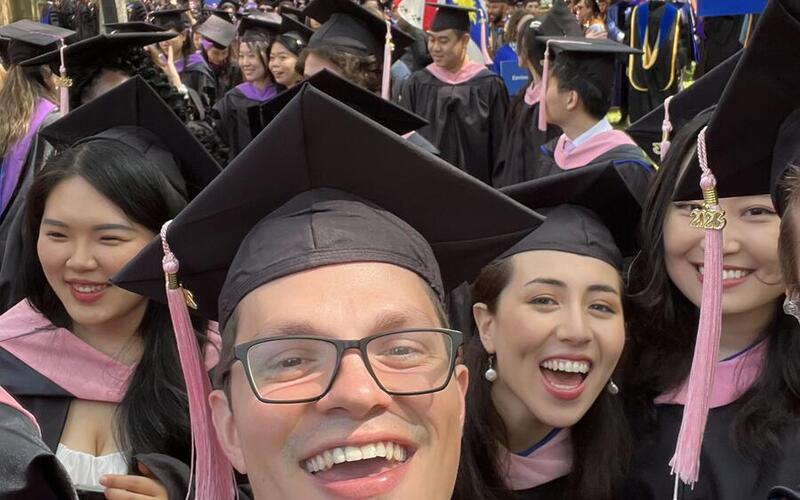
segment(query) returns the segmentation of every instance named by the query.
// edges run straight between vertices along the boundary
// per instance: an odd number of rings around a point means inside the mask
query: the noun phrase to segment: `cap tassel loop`
[[[392,22],[387,14],[386,23],[386,30],[383,60],[383,68],[381,92],[382,99],[390,99],[391,83],[391,67],[392,65],[391,58],[393,50],[393,44],[391,32]]]
[[[195,496],[195,500],[230,500],[234,498],[232,468],[217,439],[212,424],[212,419],[208,399],[211,389],[210,381],[189,314],[187,304],[192,305],[191,296],[186,294],[178,279],[179,262],[170,249],[165,236],[171,220],[163,225],[160,233],[164,255],[162,263],[166,281],[166,293],[183,374],[186,384],[191,426],[193,460],[191,466]]]
[[[723,244],[722,231],[726,224],[725,213],[719,206],[716,190],[716,179],[708,166],[705,142],[706,127],[698,137],[698,157],[702,173],[700,184],[704,197],[703,209],[696,209],[691,212],[691,227],[705,229],[705,247],[702,298],[696,343],[687,390],[687,397],[674,456],[670,462],[672,473],[676,474],[675,499],[677,500],[678,480],[693,487],[699,476],[700,455],[709,409],[709,402],[717,360],[721,332],[722,302],[722,248]]]
[[[494,63],[488,51],[487,36],[487,23],[485,11],[482,9],[478,9],[478,14],[480,18],[480,47],[484,65],[490,65]]]
[[[550,41],[548,40],[546,44],[546,49],[544,54],[544,58],[541,85],[541,96],[539,101],[538,120],[538,129],[541,131],[547,131],[547,119],[546,100],[549,76],[550,54]]]
[[[668,96],[664,102],[664,119],[662,123],[662,139],[659,152],[662,164],[669,150],[671,144],[670,140],[670,136],[673,129],[669,116],[669,106],[673,96]]]
[[[72,85],[72,79],[67,76],[67,72],[65,64],[65,57],[64,52],[66,45],[62,38],[60,41],[60,60],[59,77],[57,78],[56,83],[59,88],[59,110],[61,118],[69,112],[69,89]]]

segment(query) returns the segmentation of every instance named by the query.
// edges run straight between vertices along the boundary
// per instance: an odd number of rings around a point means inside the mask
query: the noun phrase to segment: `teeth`
[[[730,280],[741,279],[745,277],[751,273],[751,271],[739,270],[722,270],[722,280]],[[705,274],[704,273],[704,266],[698,266],[698,270],[701,275]]]
[[[72,287],[79,292],[84,293],[92,293],[100,291],[106,288],[108,285],[85,285],[73,284]]]
[[[546,369],[554,371],[561,371],[575,373],[587,374],[590,369],[590,363],[586,361],[576,361],[566,360],[550,359],[541,363],[541,366]]]
[[[313,474],[314,473],[331,469],[334,465],[346,462],[354,462],[365,460],[373,459],[378,457],[399,462],[404,462],[408,457],[405,447],[399,444],[391,442],[376,442],[357,447],[353,446],[339,447],[327,450],[317,455],[306,460],[302,464],[306,471]]]

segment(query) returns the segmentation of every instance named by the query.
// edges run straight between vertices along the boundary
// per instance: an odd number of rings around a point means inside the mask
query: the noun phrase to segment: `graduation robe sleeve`
[[[209,114],[214,124],[214,129],[229,149],[228,163],[232,160],[251,142],[253,138],[251,130],[248,111],[249,107],[258,104],[246,98],[239,89],[235,88],[227,92],[224,97],[216,103]]]
[[[7,500],[60,500],[77,498],[68,475],[50,449],[43,443],[33,422],[25,415],[13,407],[0,403],[0,498]]]
[[[192,64],[188,64],[180,74],[181,82],[189,88],[197,92],[201,99],[204,110],[206,111],[211,108],[217,97],[217,89],[216,78],[211,70],[201,57],[201,60]]]
[[[504,125],[501,144],[497,160],[492,176],[492,185],[499,188],[523,182],[535,178],[536,167],[541,153],[541,146],[561,135],[561,129],[554,125],[548,125],[547,131],[543,132],[538,129],[538,122],[539,104],[529,105],[525,103],[524,98],[525,91],[521,91],[512,99]]]
[[[443,159],[486,183],[491,183],[492,170],[499,153],[503,127],[508,105],[508,96],[502,79],[488,70],[483,70],[468,81],[455,85],[440,81],[424,68],[410,76],[398,101],[401,105],[428,120],[431,124],[417,131],[438,149]]]

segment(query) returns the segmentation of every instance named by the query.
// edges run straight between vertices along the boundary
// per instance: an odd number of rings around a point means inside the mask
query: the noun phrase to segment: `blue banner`
[[[504,81],[510,96],[514,95],[521,89],[527,85],[529,81],[529,73],[524,69],[519,67],[516,60],[506,60],[500,62],[500,75]]]
[[[698,16],[707,17],[761,13],[767,4],[767,0],[698,0]]]

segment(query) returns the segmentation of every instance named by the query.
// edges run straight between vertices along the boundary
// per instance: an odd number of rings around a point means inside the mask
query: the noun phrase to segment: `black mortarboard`
[[[0,37],[0,64],[8,65],[10,64],[8,50],[10,40],[4,37]]]
[[[189,20],[186,13],[189,9],[183,8],[176,9],[166,9],[154,11],[149,14],[148,21],[165,29],[174,29],[178,31],[182,31],[189,27]]]
[[[194,196],[220,172],[220,168],[174,113],[141,77],[135,76],[117,87],[69,113],[41,131],[40,135],[56,147],[68,147],[95,135],[120,140],[138,149],[147,157],[156,159],[158,166],[164,166],[165,175],[178,192],[188,199]]]
[[[282,23],[281,26],[281,34],[296,34],[304,40],[308,42],[314,33],[314,30],[291,16],[285,14],[281,14]]]
[[[700,112],[712,106],[716,105],[740,58],[742,50],[730,57],[697,80],[690,86],[674,95],[667,106],[670,125],[670,137],[674,136],[684,125],[690,121]],[[626,128],[626,132],[657,164],[661,163],[661,149],[664,138],[663,130],[665,105],[662,104]]]
[[[63,51],[65,66],[69,75],[73,67],[83,66],[95,64],[101,57],[128,47],[142,47],[160,42],[175,37],[173,33],[162,31],[159,32],[139,33],[123,33],[101,34],[78,41],[65,47]],[[23,66],[50,64],[56,64],[60,62],[61,52],[58,48],[47,53],[23,62]]]
[[[211,16],[196,29],[197,33],[209,40],[219,47],[226,48],[230,45],[234,38],[236,33],[236,29],[234,24],[217,16]]]
[[[764,194],[774,192],[771,182],[778,182],[778,178],[771,179],[776,142],[781,126],[790,114],[800,106],[800,70],[800,53],[793,44],[786,41],[800,39],[800,4],[795,0],[771,0],[763,12],[751,37],[709,123],[706,135],[707,162],[717,181],[717,193],[720,198]],[[699,186],[700,170],[695,156],[677,185],[675,200],[703,199]]]
[[[444,292],[473,277],[482,266],[511,246],[536,226],[539,216],[480,181],[415,146],[310,85],[306,85],[262,133],[171,223],[166,239],[180,264],[179,280],[194,294],[201,316],[220,320],[222,328],[239,301],[249,292],[280,277],[322,266],[352,262],[384,262],[407,268],[425,279],[443,301]],[[165,292],[161,242],[156,238],[113,279],[120,287],[163,301]]]
[[[401,135],[421,128],[429,124],[425,119],[395,104],[336,75],[328,70],[324,69],[299,84],[282,92],[264,104],[253,106],[248,109],[249,113],[251,132],[255,138],[286,106],[296,95],[303,91],[303,86],[310,85],[348,106],[396,133]]]
[[[139,33],[158,32],[165,31],[163,27],[151,23],[140,21],[133,22],[109,23],[104,24],[107,33]]]
[[[449,29],[459,30],[460,31],[469,32],[471,24],[470,20],[470,16],[473,12],[477,12],[477,9],[456,5],[433,3],[426,3],[426,5],[436,7],[437,9],[429,29],[433,32],[437,32]]]
[[[331,45],[354,50],[361,53],[374,55],[382,60],[385,46],[387,28],[385,19],[380,18],[351,0],[315,0],[302,11],[305,15],[323,24],[315,32],[308,42],[310,47]],[[396,60],[413,41],[411,37],[392,25],[391,32],[393,46],[392,61]]]
[[[22,20],[0,27],[0,36],[9,39],[8,48],[8,63],[16,64],[49,51],[57,47],[60,41],[68,42],[75,32],[71,30],[27,20]]]
[[[644,178],[640,176],[627,176],[616,165],[593,165],[509,186],[501,191],[528,207],[544,213],[547,218],[540,228],[524,238],[504,255],[536,250],[555,250],[598,258],[618,268],[622,269],[622,258],[634,255],[638,249],[635,234],[641,211],[642,198],[647,190],[647,186],[639,184]]]
[[[241,40],[246,42],[249,41],[262,41],[271,42],[280,31],[282,23],[281,17],[275,13],[267,13],[253,12],[241,18],[238,27],[238,32]]]
[[[204,12],[211,15],[207,18],[217,17],[228,22],[234,23],[237,18],[241,17],[238,12],[231,12],[227,10],[217,9],[203,9],[203,13]]]
[[[305,24],[305,19],[306,17],[302,10],[295,7],[291,7],[286,5],[281,5],[279,9],[280,13],[281,14],[293,17],[298,21]]]
[[[576,58],[578,62],[577,69],[582,77],[592,82],[603,95],[610,96],[615,76],[615,57],[627,54],[639,54],[643,51],[606,39],[591,39],[583,37],[538,37],[537,39],[546,44],[544,69],[542,77],[543,87],[542,95],[546,95],[549,77],[549,69],[550,60],[556,60],[560,57]],[[546,131],[547,125],[546,99],[541,99],[540,104],[538,128]]]

